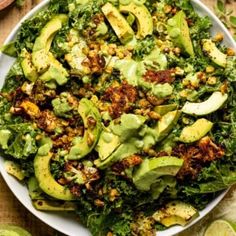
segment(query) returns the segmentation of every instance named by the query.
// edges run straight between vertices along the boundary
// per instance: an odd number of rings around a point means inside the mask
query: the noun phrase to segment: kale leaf
[[[139,59],[139,60],[143,58],[146,55],[150,54],[153,49],[154,49],[155,45],[155,40],[153,36],[148,36],[144,39],[140,40],[138,40],[133,52],[133,55],[135,59]]]

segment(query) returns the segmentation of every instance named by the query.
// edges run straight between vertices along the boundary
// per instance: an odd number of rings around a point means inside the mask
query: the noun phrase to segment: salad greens
[[[119,0],[65,0],[59,1],[51,0],[48,7],[23,23],[15,41],[3,48],[5,53],[17,58],[9,72],[0,93],[0,142],[1,154],[8,163],[15,164],[14,168],[5,168],[14,176],[25,176],[23,181],[28,187],[32,203],[38,210],[73,211],[77,213],[81,223],[87,226],[93,235],[114,235],[118,236],[135,235],[155,235],[155,230],[162,230],[177,224],[184,226],[198,215],[198,211],[203,209],[220,193],[236,182],[236,58],[233,51],[222,44],[223,37],[211,37],[210,30],[212,23],[208,17],[200,17],[194,10],[189,0],[180,1],[166,0]],[[215,98],[212,105],[211,96]]]

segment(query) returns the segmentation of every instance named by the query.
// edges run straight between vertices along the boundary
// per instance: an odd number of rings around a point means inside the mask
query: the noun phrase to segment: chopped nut
[[[179,67],[176,67],[175,70],[175,75],[183,76],[184,74],[184,70]]]
[[[182,90],[179,94],[180,94],[180,96],[184,98],[188,97],[188,92],[186,90]]]
[[[115,189],[111,189],[109,195],[109,200],[113,202],[119,195],[119,192]]]
[[[221,93],[223,94],[227,93],[228,89],[228,85],[226,80],[220,88]]]
[[[224,37],[223,33],[220,33],[220,32],[216,34],[213,40],[215,42],[219,42],[223,41]]]
[[[150,102],[145,99],[141,99],[138,103],[139,107],[144,108],[149,108],[151,106]]]
[[[124,57],[124,53],[122,52],[118,52],[117,55],[120,59],[123,59]]]
[[[187,86],[191,83],[190,82],[188,79],[183,79],[182,83],[184,87],[185,86]]]
[[[105,203],[104,205],[104,202],[99,199],[96,199],[94,202],[95,205],[99,207],[104,207]]]
[[[94,135],[93,134],[89,132],[87,138],[87,144],[90,146],[92,146],[94,142]]]
[[[149,111],[151,112],[148,112],[148,115],[151,119],[156,120],[160,120],[161,119],[161,115],[153,111]]]
[[[109,66],[108,65],[105,69],[105,72],[109,74],[111,74],[113,71],[113,67]]]
[[[104,195],[103,194],[103,193],[102,189],[99,189],[98,194],[100,196]]]
[[[212,66],[207,66],[206,69],[206,73],[213,73],[215,70],[216,69]]]
[[[212,76],[208,78],[207,83],[207,84],[211,85],[215,85],[217,82],[217,78],[214,76]]]
[[[231,48],[227,48],[227,52],[226,52],[228,56],[235,56],[235,50]]]
[[[152,105],[157,106],[163,104],[165,101],[165,99],[160,99],[153,95],[149,95],[148,94],[147,99]]]
[[[165,14],[167,14],[171,12],[172,8],[172,6],[170,5],[165,5],[164,10]]]
[[[180,55],[181,51],[182,50],[178,47],[177,47],[173,49],[174,54],[178,56]]]
[[[40,115],[40,111],[39,107],[35,104],[29,101],[23,101],[20,105],[20,107],[24,109],[24,110],[30,117],[34,118],[38,118]]]
[[[207,78],[205,73],[203,72],[198,72],[197,74],[197,78],[201,80],[200,81],[205,83]]]
[[[165,53],[169,53],[170,52],[170,48],[166,47],[164,47],[163,52]]]
[[[155,42],[157,43],[157,47],[158,45],[159,47],[163,45],[163,41],[159,39]]]

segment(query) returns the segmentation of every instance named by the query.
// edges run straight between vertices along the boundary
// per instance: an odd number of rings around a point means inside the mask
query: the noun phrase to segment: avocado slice
[[[22,228],[18,226],[11,225],[7,225],[8,224],[4,225],[0,225],[0,235],[3,236],[32,236],[29,232]]]
[[[183,106],[182,111],[183,113],[196,116],[200,116],[207,115],[216,111],[225,103],[228,98],[228,94],[222,94],[221,92],[217,91],[216,91],[205,101],[200,103],[196,103],[186,102],[187,103]]]
[[[63,24],[67,22],[68,18],[68,16],[64,14],[59,14],[55,16],[54,16],[43,28],[40,33],[40,36],[36,38],[36,40],[33,47],[33,52],[40,51],[38,50],[45,49],[47,53],[50,50],[51,44],[56,33],[61,29]]]
[[[89,100],[85,98],[84,98],[80,100],[79,104],[78,111],[83,120],[85,129],[83,138],[79,137],[74,139],[73,144],[69,153],[66,158],[69,160],[77,160],[82,158],[92,151],[93,149],[96,145],[100,135],[102,129],[101,122],[101,116],[98,110],[92,101]],[[93,125],[90,124],[92,121]]]
[[[70,201],[75,199],[73,195],[68,188],[66,188],[58,183],[54,178],[51,173],[50,168],[50,161],[53,155],[50,151],[50,146],[49,144],[45,144],[39,148],[38,153],[34,159],[34,163],[35,175],[39,183],[39,187],[47,194],[52,197],[61,200]]]
[[[176,104],[170,104],[166,105],[161,105],[154,107],[154,111],[161,115],[162,116],[169,112],[174,111],[172,110],[176,110],[177,106]]]
[[[184,12],[185,11],[179,11],[174,17],[168,20],[167,30],[169,35],[171,38],[174,44],[179,47],[191,56],[194,56],[194,51],[193,46],[190,35],[188,24],[186,20],[186,16]]]
[[[12,161],[8,160],[7,159],[4,163],[5,171],[6,169],[7,173],[13,176],[19,180],[20,181],[21,181],[25,178],[25,174],[23,170],[20,167],[20,165]]]
[[[99,154],[99,158],[103,161],[107,158],[121,145],[121,140],[120,142],[119,136],[115,135],[109,128],[104,129],[101,134],[97,145],[96,148],[96,149]]]
[[[137,25],[138,29],[136,37],[141,39],[146,37],[147,35],[151,35],[153,32],[153,22],[152,17],[150,13],[144,4],[138,4],[135,2],[132,1],[128,4],[120,4],[119,8],[120,12],[127,13],[131,13],[136,17]]]
[[[158,136],[158,141],[160,141],[167,136],[174,127],[178,121],[178,120],[180,116],[181,112],[180,110],[177,110],[169,112],[162,116],[162,117],[158,122],[156,128]]]
[[[176,157],[166,156],[162,157],[148,159],[145,159],[142,163],[135,171],[133,175],[133,181],[137,189],[141,190],[142,191],[149,191],[151,187],[151,185],[155,183],[159,177],[168,175],[169,176],[175,176],[183,165],[183,160]]]
[[[203,39],[202,42],[202,46],[203,50],[209,57],[214,63],[220,66],[225,68],[227,63],[227,55],[221,52],[216,46],[216,44],[209,39]]]
[[[67,71],[62,65],[60,62],[55,59],[53,55],[49,52],[48,54],[48,58],[50,63],[50,66],[47,71],[42,74],[39,78],[41,80],[45,82],[57,81],[57,84],[61,85],[65,84],[68,80],[68,77],[69,75]]]
[[[22,61],[21,60],[21,65],[23,72],[25,76],[29,81],[34,82],[37,80],[38,76],[38,74],[35,66],[33,65],[32,60],[31,54],[25,49],[23,49],[21,53]]]
[[[52,212],[59,211],[63,211],[61,212],[69,211],[73,211],[77,210],[77,207],[75,203],[73,202],[61,202],[53,200],[33,200],[33,205],[37,210],[44,211],[54,211]]]
[[[57,15],[47,23],[41,31],[39,36],[36,39],[33,47],[32,60],[34,65],[39,73],[43,73],[44,72],[48,69],[50,65],[50,61],[48,57],[48,53],[50,49],[51,45],[51,44],[56,33],[61,29],[63,24],[67,21],[68,17],[67,16],[63,14],[58,14],[60,15]]]
[[[179,138],[179,141],[186,143],[191,143],[199,140],[203,137],[212,129],[213,125],[213,123],[209,121],[204,118],[200,119],[199,119],[194,123],[190,126],[185,127],[182,131]]]
[[[31,199],[34,200],[40,200],[46,198],[42,195],[44,195],[44,193],[41,188],[40,190],[38,179],[37,181],[37,178],[35,176],[31,176],[33,177],[30,177],[27,183],[29,194]]]
[[[154,220],[162,224],[167,227],[169,227],[175,225],[179,225],[184,226],[191,222],[193,220],[198,217],[199,213],[198,212],[192,205],[176,200],[168,203],[162,208],[153,214],[153,216]]]
[[[160,177],[155,183],[151,185],[151,191],[152,199],[156,200],[157,199],[158,199],[165,189],[168,188],[168,190],[174,190],[177,182],[175,177],[174,176],[170,176],[166,175],[167,176]]]
[[[102,7],[102,11],[108,21],[115,32],[117,36],[120,40],[122,44],[126,44],[128,41],[132,40],[134,36],[134,32],[132,28],[131,28],[129,24],[126,20],[118,10],[118,9],[108,2]]]
[[[131,138],[130,140],[125,143],[123,143],[114,150],[114,152],[112,152],[110,156],[108,156],[105,160],[101,161],[100,159],[95,161],[96,166],[100,169],[105,169],[110,166],[116,162],[117,162],[140,151],[140,147],[137,145],[135,144],[138,142],[137,138]],[[141,145],[143,145],[142,142]]]
[[[117,123],[117,121],[112,121],[110,125],[105,129],[103,131],[100,137],[98,144],[96,148],[99,154],[99,160],[96,160],[96,164],[100,169],[104,169],[116,162],[122,159],[138,152],[144,147],[146,141],[144,137],[141,142],[140,133],[146,120],[146,118],[142,116],[131,114],[123,114],[120,119],[120,123]]]

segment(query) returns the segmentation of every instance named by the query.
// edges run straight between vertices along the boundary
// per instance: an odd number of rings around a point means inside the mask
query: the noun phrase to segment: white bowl
[[[57,230],[67,235],[72,236],[86,236],[90,235],[89,230],[87,229],[76,221],[75,217],[65,213],[66,214],[43,212],[37,211],[32,205],[28,192],[27,188],[21,184],[14,178],[6,173],[3,164],[4,161],[2,157],[0,157],[0,172],[9,187],[14,194],[18,199],[28,210],[42,221]],[[198,0],[192,0],[194,7],[199,14],[204,16],[207,15],[210,17],[213,23],[212,34],[219,32],[223,32],[225,36],[224,40],[224,44],[232,48],[236,49],[236,44],[233,39],[231,35],[225,27],[217,17],[202,3]],[[172,227],[162,232],[158,232],[158,236],[170,236],[179,233],[188,227],[194,224],[198,221],[213,209],[222,199],[225,195],[227,191],[225,191],[212,201],[205,209],[200,212],[200,216],[190,224],[185,227],[178,226]],[[45,7],[46,7],[50,0],[44,0],[26,15],[16,26],[12,31],[8,38],[5,40],[5,45],[14,39],[23,21],[31,17],[40,10]],[[0,87],[2,87],[5,77],[15,59],[0,53]]]

